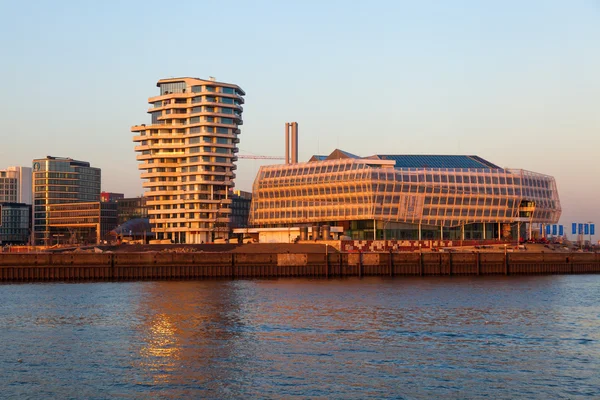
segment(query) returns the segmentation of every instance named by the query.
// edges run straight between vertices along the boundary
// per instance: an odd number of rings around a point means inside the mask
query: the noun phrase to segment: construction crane
[[[280,160],[284,160],[284,157],[276,156],[272,156],[252,155],[238,155],[236,156],[240,159],[267,159]]]

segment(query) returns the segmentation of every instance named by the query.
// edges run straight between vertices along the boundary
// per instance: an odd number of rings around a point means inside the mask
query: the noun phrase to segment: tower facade
[[[58,241],[66,234],[61,230],[70,224],[54,221],[52,216],[53,206],[63,208],[69,205],[76,207],[80,203],[99,202],[101,189],[101,172],[99,168],[91,167],[89,162],[79,161],[68,158],[54,157],[48,156],[45,158],[33,160],[33,192],[34,202],[33,219],[34,243],[42,245],[48,245]]]
[[[27,167],[13,166],[4,170],[0,170],[0,203],[6,202],[21,203],[32,205],[32,169]]]
[[[132,127],[133,139],[145,190],[144,195],[147,199],[148,215],[157,238],[178,243],[208,243],[228,232],[232,201],[230,191],[234,184],[237,156],[240,130],[245,92],[237,85],[195,78],[175,78],[158,80],[159,96],[149,97],[151,123]]]

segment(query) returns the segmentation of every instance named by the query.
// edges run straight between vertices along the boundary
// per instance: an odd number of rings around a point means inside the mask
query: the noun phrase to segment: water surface
[[[29,398],[376,398],[566,398],[600,398],[600,276],[593,275],[521,277],[357,278],[338,280],[313,280],[305,279],[61,284],[57,283],[0,285],[0,382],[2,397]]]

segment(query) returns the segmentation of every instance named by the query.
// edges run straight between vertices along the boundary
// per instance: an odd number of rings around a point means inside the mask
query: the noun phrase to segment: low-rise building
[[[553,177],[520,169],[502,168],[478,156],[460,155],[377,155],[361,157],[336,149],[328,156],[315,156],[308,162],[266,166],[261,167],[254,183],[250,222],[250,226],[266,228],[322,225],[343,227],[346,236],[356,240],[406,239],[425,240],[437,239],[513,240],[532,236],[532,224],[550,224],[559,221],[561,209],[556,183]]]
[[[118,225],[117,203],[111,202],[88,202],[84,203],[76,203],[54,204],[47,207],[47,212],[48,228],[51,233],[48,245],[61,244],[96,244],[101,242],[107,235],[112,230]]]
[[[118,217],[119,225],[123,224],[128,221],[133,219],[148,218],[148,208],[146,204],[147,197],[136,197],[132,198],[127,198],[117,199],[116,201],[118,209]]]
[[[124,194],[120,193],[108,192],[102,191],[100,196],[100,201],[105,202],[114,202],[125,198]]]
[[[0,203],[0,244],[4,245],[8,244],[13,245],[24,245],[29,243],[31,230],[31,205],[20,203]]]

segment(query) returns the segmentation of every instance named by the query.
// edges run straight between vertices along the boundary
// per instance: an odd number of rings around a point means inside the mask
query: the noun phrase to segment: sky
[[[189,76],[238,84],[247,92],[239,154],[283,156],[285,122],[299,122],[299,158],[306,161],[313,154],[330,154],[336,147],[365,157],[374,154],[475,154],[503,167],[520,168],[556,177],[563,211],[560,223],[570,230],[571,222],[600,222],[600,109],[600,0],[546,1],[372,1],[356,3],[347,1],[135,1],[0,1],[0,74],[3,78],[0,100],[0,169],[15,165],[31,166],[31,160],[49,155],[84,160],[102,169],[102,189],[137,197],[143,193],[130,126],[149,122],[147,98],[158,94],[157,81],[162,78]],[[259,167],[275,160],[239,160],[235,187],[249,192]]]

